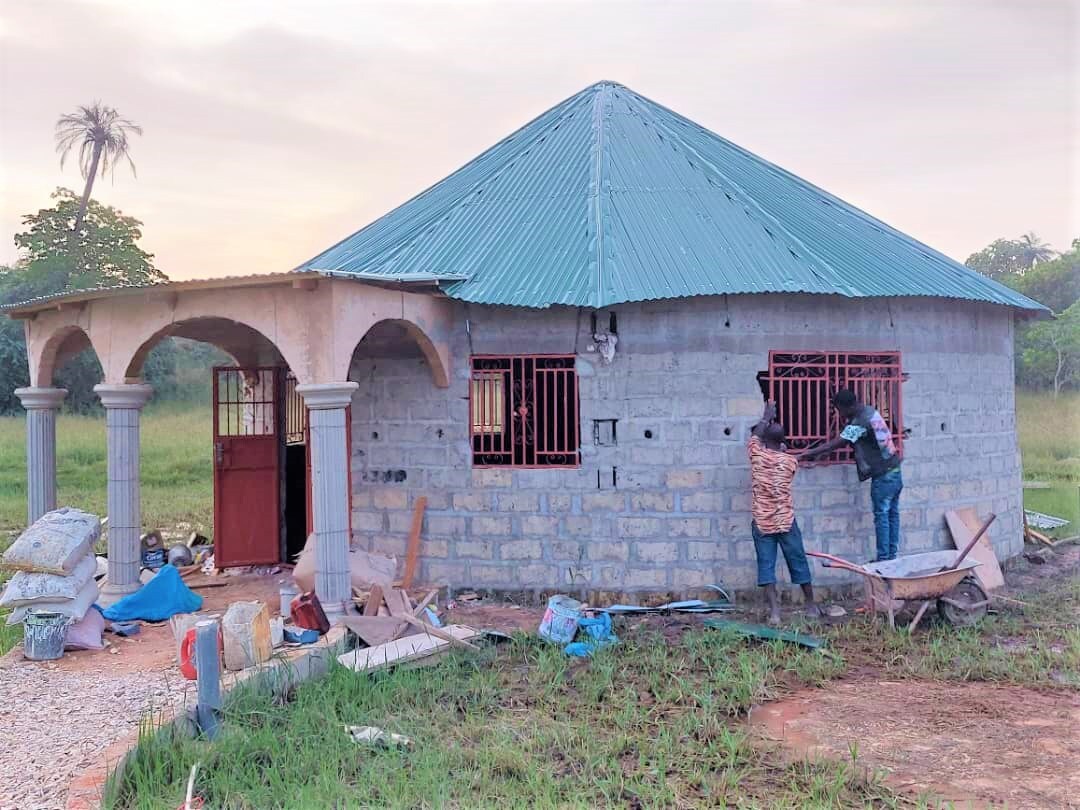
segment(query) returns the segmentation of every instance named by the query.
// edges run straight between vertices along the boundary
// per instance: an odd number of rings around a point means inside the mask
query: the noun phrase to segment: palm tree
[[[128,161],[134,176],[135,166],[129,155],[129,134],[142,134],[142,128],[119,114],[117,110],[96,101],[91,105],[78,107],[76,112],[63,115],[57,120],[55,132],[57,150],[61,155],[61,169],[69,155],[77,145],[81,173],[86,181],[73,229],[73,234],[78,232],[85,217],[94,182],[99,172],[103,175],[115,169],[116,162],[122,158]]]
[[[1056,254],[1053,249],[1033,232],[1029,232],[1021,236],[1018,242],[1020,249],[1020,258],[1024,268],[1029,269],[1039,262],[1053,258]]]

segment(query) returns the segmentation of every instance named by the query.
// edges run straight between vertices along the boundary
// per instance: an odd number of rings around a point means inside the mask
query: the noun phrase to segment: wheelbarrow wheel
[[[986,615],[988,610],[988,597],[985,591],[975,578],[969,576],[940,598],[937,603],[939,615],[952,626],[962,627],[974,624]]]

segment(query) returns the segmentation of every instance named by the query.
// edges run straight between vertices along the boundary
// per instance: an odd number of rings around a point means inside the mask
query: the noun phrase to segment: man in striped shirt
[[[776,405],[771,401],[766,404],[762,418],[753,428],[748,445],[752,490],[752,531],[757,561],[758,585],[764,589],[769,608],[768,624],[777,625],[781,620],[775,573],[778,551],[782,552],[793,584],[801,586],[808,616],[817,619],[821,614],[814,600],[811,574],[804,548],[801,533],[795,518],[791,487],[798,465],[797,459],[786,452],[784,427],[776,420]]]

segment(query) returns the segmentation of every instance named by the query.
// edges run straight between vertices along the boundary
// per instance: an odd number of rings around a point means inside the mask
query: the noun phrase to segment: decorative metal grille
[[[272,435],[276,433],[276,380],[278,369],[270,367],[247,369],[217,366],[214,370],[214,396],[216,405],[215,430],[217,436],[255,436]]]
[[[580,462],[578,388],[573,356],[526,355],[522,356],[473,356],[470,391],[470,419],[474,466],[551,467],[577,467]]]
[[[766,396],[777,403],[778,418],[787,430],[789,450],[799,451],[835,436],[841,428],[839,415],[830,403],[834,394],[841,389],[851,389],[861,401],[876,408],[890,427],[897,450],[901,451],[903,438],[901,385],[903,378],[900,352],[806,352],[794,353],[771,351],[768,371],[764,379]],[[853,461],[851,449],[846,447],[818,459],[821,463],[843,463]]]
[[[302,397],[296,392],[297,380],[291,371],[285,376],[285,445],[301,445],[306,444],[307,410]]]

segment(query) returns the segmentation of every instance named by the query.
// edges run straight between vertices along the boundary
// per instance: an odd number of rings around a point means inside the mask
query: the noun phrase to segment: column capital
[[[303,399],[308,408],[314,410],[342,409],[348,406],[351,402],[353,393],[359,388],[358,383],[350,381],[319,384],[305,384],[297,385],[295,390]]]
[[[39,409],[44,410],[53,410],[59,408],[68,391],[60,388],[28,387],[15,389],[14,393],[20,400],[25,410]]]
[[[148,402],[154,392],[152,386],[144,384],[126,384],[114,385],[101,384],[94,386],[93,390],[99,397],[105,409],[132,409],[139,410]]]

